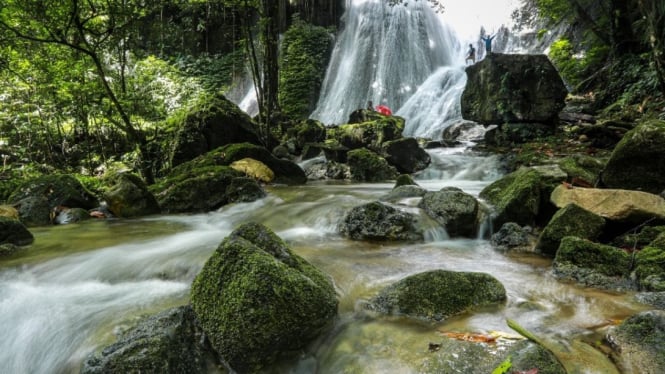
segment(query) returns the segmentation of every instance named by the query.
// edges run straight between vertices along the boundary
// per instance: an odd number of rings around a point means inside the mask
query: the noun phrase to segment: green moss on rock
[[[573,236],[584,239],[594,240],[598,238],[602,232],[605,225],[605,219],[576,205],[571,203],[557,212],[543,230],[538,240],[536,247],[540,252],[550,255],[555,255],[561,241],[565,236]]]
[[[379,116],[381,118],[371,121],[349,124],[345,124],[327,129],[327,142],[332,142],[341,145],[350,149],[367,148],[377,152],[381,152],[383,143],[401,138],[405,123],[403,118],[395,116]]]
[[[214,349],[237,372],[258,372],[282,358],[296,354],[329,327],[337,312],[337,302],[334,288],[329,278],[290,250],[282,240],[269,229],[259,224],[247,223],[234,230],[220,245],[194,280],[191,292],[191,304]]]
[[[613,353],[614,359],[625,372],[636,373],[665,373],[665,355],[662,348],[665,344],[665,311],[655,310],[639,313],[630,317],[608,332],[608,339],[612,342],[615,349]]]
[[[19,246],[22,246],[30,244],[34,241],[34,237],[22,223],[17,220],[11,218],[0,216],[0,244],[11,244]]]
[[[416,226],[417,216],[411,213],[400,211],[388,205],[378,202],[372,202],[359,206],[355,207],[345,216],[339,230],[342,234],[355,240],[378,240],[376,241],[396,240],[417,241],[423,239],[423,232]]]
[[[657,292],[661,291],[665,291],[665,249],[653,247],[646,247],[637,253],[636,258],[636,263],[635,272],[641,289],[645,291],[653,291]]]
[[[400,315],[432,321],[441,321],[454,315],[462,313],[476,307],[503,302],[506,298],[506,292],[504,287],[497,279],[486,273],[457,272],[441,270],[434,270],[407,277],[385,288],[375,297],[371,301],[368,307],[381,313],[393,315]]]
[[[394,179],[398,176],[397,170],[392,166],[381,156],[365,148],[360,148],[347,152],[347,163],[350,169],[352,178],[355,181],[376,182]]]

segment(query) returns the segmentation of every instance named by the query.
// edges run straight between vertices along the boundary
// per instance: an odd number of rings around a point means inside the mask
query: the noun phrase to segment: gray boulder
[[[213,360],[213,355],[203,344],[204,340],[203,333],[190,306],[182,306],[165,311],[141,321],[137,326],[124,333],[117,342],[105,347],[101,352],[89,355],[83,363],[81,369],[81,374],[122,373],[169,373],[173,374],[186,373],[208,373],[207,362]]]
[[[378,154],[366,148],[359,148],[348,152],[348,156],[347,163],[349,167],[352,179],[353,181],[376,182],[395,179],[398,175],[397,170],[392,166],[382,157]]]
[[[378,295],[373,298],[367,306],[368,309],[384,314],[405,316],[417,319],[432,321],[441,321],[476,307],[500,303],[506,300],[506,292],[504,286],[496,279],[489,274],[483,273],[458,272],[442,270],[434,270],[409,276],[381,290]]]
[[[665,311],[659,311],[654,310],[639,313],[625,320],[618,326],[611,328],[606,336],[613,348],[613,357],[624,373],[643,373],[648,374],[665,373],[665,355],[663,351],[665,344]]]
[[[464,119],[486,124],[493,124],[527,122],[553,123],[558,117],[559,112],[564,108],[567,90],[560,76],[546,55],[519,55],[493,54],[488,58],[466,68],[468,79],[461,99],[462,113]]]
[[[220,245],[194,280],[191,291],[191,304],[196,315],[213,348],[232,369],[238,372],[257,372],[268,368],[280,359],[295,356],[330,327],[337,314],[337,299],[331,279],[288,248],[286,244],[273,232],[264,226],[254,223],[246,223],[235,229]]]
[[[343,221],[340,226],[340,231],[343,235],[355,240],[372,240],[381,241],[394,240],[419,241],[423,239],[423,231],[416,226],[418,218],[415,214],[400,211],[392,207],[379,202],[372,202],[367,204],[355,207],[345,216]]]
[[[527,252],[532,250],[536,239],[531,228],[527,226],[523,227],[513,222],[508,222],[503,224],[499,230],[491,236],[490,242],[498,251],[514,251]]]
[[[461,189],[454,187],[444,187],[440,191],[434,192],[427,192],[423,197],[419,205],[428,215],[445,228],[448,234],[452,237],[460,236],[473,238],[477,236],[479,220],[479,204],[475,197],[462,191]]]

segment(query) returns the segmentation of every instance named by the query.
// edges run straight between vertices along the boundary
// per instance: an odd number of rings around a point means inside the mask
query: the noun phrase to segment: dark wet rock
[[[107,204],[107,208],[117,217],[124,217],[129,218],[161,213],[159,205],[155,197],[148,189],[146,185],[141,178],[134,174],[127,172],[117,172],[103,178],[108,186],[103,194],[103,198]]]
[[[339,180],[351,179],[351,174],[349,166],[345,164],[332,161],[318,160],[313,160],[313,162],[305,164],[303,167],[308,179],[311,180],[322,180],[326,179]]]
[[[374,110],[364,109],[357,109],[352,112],[349,117],[348,122],[350,124],[354,124],[372,121],[382,120],[385,116]]]
[[[640,226],[635,230],[631,230],[613,239],[611,245],[622,248],[632,250],[638,250],[644,248],[642,247],[650,246],[662,249],[665,249],[665,226]]]
[[[393,188],[388,194],[381,197],[380,200],[383,201],[396,202],[403,199],[421,197],[425,195],[428,191],[420,186],[414,185],[404,185]]]
[[[301,160],[308,160],[317,157],[322,154],[322,148],[317,144],[319,143],[312,143],[310,144],[306,144],[303,148],[301,156]]]
[[[244,177],[233,178],[225,190],[227,199],[229,203],[244,202],[250,202],[258,200],[265,197],[266,193],[263,188],[259,185],[255,179]]]
[[[400,211],[388,205],[378,202],[373,202],[353,208],[345,217],[340,226],[340,233],[355,240],[374,240],[378,241],[395,240],[418,241],[423,239],[423,231],[417,228],[416,223],[418,219],[416,215],[409,213]]]
[[[307,144],[324,142],[326,138],[326,127],[320,122],[312,119],[308,119],[299,123],[287,132],[287,136],[294,139],[297,150],[302,150]]]
[[[382,157],[376,153],[364,148],[360,148],[348,152],[348,156],[347,163],[350,169],[352,180],[356,181],[371,182],[376,182],[395,179],[398,175],[397,170],[392,166]]]
[[[81,208],[56,207],[53,212],[52,217],[52,223],[57,224],[66,224],[75,223],[90,219],[90,215],[89,211]]]
[[[549,136],[554,134],[554,128],[549,125],[541,123],[503,123],[485,132],[484,137],[486,144],[494,146],[505,147],[513,146]]]
[[[663,149],[665,149],[665,121],[651,120],[641,124],[626,134],[615,148],[602,174],[602,183],[609,188],[637,190],[658,194],[665,190],[665,157],[663,157]]]
[[[382,116],[379,119],[361,123],[345,124],[335,127],[329,127],[327,130],[327,142],[332,142],[350,149],[367,148],[377,152],[381,152],[383,143],[401,138],[405,122],[404,118],[393,116],[388,117]]]
[[[408,173],[408,174],[423,170],[431,163],[431,157],[427,152],[419,146],[418,141],[414,138],[408,137],[410,138],[403,138],[387,142],[383,144],[383,151],[389,164],[395,166],[400,173]]]
[[[26,181],[18,188],[14,192],[10,197],[8,203],[17,207],[21,221],[27,226],[34,226],[45,225],[51,223],[51,214],[54,208],[61,206],[71,208],[91,209],[99,205],[96,197],[90,192],[77,180],[72,175],[58,174],[52,174],[42,176]]]
[[[259,140],[255,130],[255,126],[250,117],[222,95],[218,94],[212,97],[205,97],[184,116],[177,116],[170,120],[172,125],[176,130],[173,142],[173,154],[171,158],[171,165],[176,166],[188,161],[224,145],[247,142],[259,145]]]
[[[453,123],[445,128],[442,133],[442,139],[444,142],[453,143],[463,141],[468,141],[477,142],[484,139],[485,127],[477,123],[472,121],[460,120],[459,122]]]
[[[142,320],[137,326],[124,333],[116,342],[106,347],[100,352],[89,356],[83,363],[81,369],[81,374],[122,373],[199,373],[203,374],[208,372],[207,362],[211,357],[210,353],[203,344],[203,333],[197,323],[196,318],[190,306],[182,306],[165,311]]]
[[[558,114],[564,107],[567,90],[557,71],[551,63],[546,55],[521,55],[493,54],[491,58],[487,58],[466,68],[468,81],[461,99],[462,113],[464,119],[484,124],[491,124],[525,122],[540,122],[549,124],[558,119]]]
[[[4,257],[8,257],[13,255],[23,250],[25,247],[18,246],[14,244],[8,243],[3,243],[1,244],[0,245],[0,258]],[[0,235],[2,235],[1,232]]]
[[[566,176],[563,172],[546,168],[535,168],[521,168],[514,172],[507,175],[485,187],[480,193],[480,197],[493,207],[493,220],[495,227],[502,225],[507,222],[514,222],[520,225],[532,226],[539,221],[548,221],[551,216],[549,212],[552,208],[548,198],[555,187],[565,180]]]
[[[628,373],[665,373],[665,354],[663,354],[663,348],[665,344],[665,311],[654,310],[638,313],[625,320],[619,325],[610,329],[607,335],[607,340],[613,345],[613,357],[622,371]]]
[[[229,165],[236,161],[246,158],[254,159],[261,162],[267,166],[273,171],[275,176],[274,183],[293,185],[305,184],[307,179],[304,172],[298,165],[291,161],[278,159],[271,154],[268,150],[263,147],[247,143],[231,144],[220,148],[211,153],[209,159],[213,159],[219,165]]]
[[[635,274],[641,290],[658,292],[665,291],[665,249],[653,247],[646,247],[639,251],[635,257],[636,263],[635,270]]]
[[[635,295],[635,300],[641,303],[650,305],[661,310],[665,310],[665,292],[641,292]]]
[[[513,222],[508,222],[503,224],[499,230],[491,236],[490,242],[498,251],[514,251],[527,252],[532,250],[537,239],[533,233],[533,229],[529,226],[523,227]]]
[[[542,231],[535,248],[542,253],[552,256],[556,254],[562,239],[567,236],[572,236],[593,241],[599,238],[602,233],[606,223],[604,218],[585,209],[573,203],[571,203],[556,212],[552,218]]]
[[[284,145],[281,144],[272,149],[272,153],[274,156],[280,159],[287,159],[290,157],[290,153],[288,148]]]
[[[393,188],[394,189],[401,186],[409,185],[413,185],[417,186],[417,184],[414,180],[412,176],[408,174],[401,174],[396,178],[396,182]]]
[[[423,197],[419,205],[429,216],[446,229],[447,233],[452,237],[456,237],[460,236],[464,237],[475,238],[478,232],[480,203],[473,196],[464,192],[460,189],[455,187],[444,187],[440,191],[432,192],[427,192]]]
[[[506,292],[504,286],[490,274],[482,273],[458,272],[442,270],[433,270],[409,276],[383,289],[367,305],[368,309],[384,314],[402,316],[431,321],[441,321],[453,316],[470,310],[476,307],[500,303],[506,300]]]
[[[615,147],[628,131],[629,130],[624,127],[614,125],[610,122],[607,123],[590,125],[580,126],[578,130],[576,131],[580,138],[585,137],[592,147],[603,149],[611,149]]]
[[[194,280],[191,293],[191,304],[200,323],[215,350],[229,366],[238,372],[256,372],[269,367],[281,358],[294,356],[330,327],[337,313],[337,299],[331,279],[299,256],[292,252],[280,238],[265,226],[248,222],[235,229],[220,245]]]
[[[583,285],[602,289],[617,290],[632,290],[637,288],[635,282],[629,278],[632,265],[631,255],[618,248],[574,237],[569,236],[563,238],[560,245],[553,263],[554,273],[560,279],[575,281]]]
[[[347,163],[347,157],[349,150],[349,148],[338,144],[333,142],[334,143],[317,144],[323,152],[327,160],[339,163]]]

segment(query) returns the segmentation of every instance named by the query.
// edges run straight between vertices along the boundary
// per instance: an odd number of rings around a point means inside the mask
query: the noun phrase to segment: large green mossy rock
[[[477,237],[479,222],[480,205],[476,198],[455,187],[444,187],[440,191],[432,192],[427,192],[419,203],[419,207],[423,209],[426,213],[438,223],[445,228],[447,233],[452,237],[464,237],[473,238]]]
[[[17,208],[21,221],[27,226],[37,226],[51,223],[51,214],[55,208],[61,206],[69,208],[80,208],[88,210],[97,207],[99,204],[96,197],[90,192],[73,176],[64,174],[53,174],[51,175],[44,175],[27,181],[21,184],[10,197],[8,202]]]
[[[280,67],[279,72],[279,99],[280,107],[283,113],[293,118],[307,118],[316,106],[320,90],[325,74],[329,57],[333,42],[332,36],[326,28],[309,24],[304,22],[295,22],[283,35],[279,60]]]
[[[417,226],[418,217],[414,214],[398,210],[388,205],[378,202],[372,202],[359,206],[355,207],[348,212],[340,225],[340,231],[343,235],[355,240],[394,241],[419,241],[423,239],[423,232]]]
[[[350,150],[347,155],[347,163],[350,169],[352,180],[360,182],[377,182],[395,179],[399,174],[396,169],[392,166],[382,157],[376,153],[364,148]]]
[[[123,217],[127,218],[161,213],[159,204],[154,196],[149,190],[141,178],[134,174],[126,172],[121,172],[106,176],[104,179],[108,186],[103,194],[103,199],[106,201],[108,209],[117,217]]]
[[[485,273],[458,272],[442,270],[433,270],[409,276],[383,289],[368,303],[368,308],[383,314],[405,316],[421,320],[440,321],[469,310],[476,307],[500,303],[506,300],[506,292],[504,287],[497,279]]]
[[[665,311],[654,310],[638,313],[625,320],[619,325],[611,329],[607,335],[607,339],[614,348],[612,356],[624,373],[665,373],[665,355],[663,349],[665,345]]]
[[[6,217],[0,216],[0,244],[10,244],[18,246],[22,246],[30,244],[34,241],[34,236],[28,230],[23,223],[15,219]]]
[[[484,188],[480,193],[479,197],[485,200],[493,209],[493,221],[495,226],[499,227],[508,222],[514,222],[520,225],[533,225],[539,220],[551,217],[544,217],[550,208],[549,198],[551,191],[567,177],[559,168],[521,168],[516,171],[505,176]]]
[[[641,290],[658,292],[665,291],[665,249],[648,246],[636,253],[636,259],[635,274],[637,277],[639,284]]]
[[[567,236],[572,236],[593,241],[597,239],[602,233],[605,226],[605,219],[589,211],[582,208],[575,204],[570,204],[556,212],[555,214],[543,230],[537,242],[536,249],[545,254],[553,256],[555,255],[562,239]]]
[[[568,179],[572,181],[582,181],[594,185],[599,179],[599,177],[605,165],[602,161],[595,157],[580,154],[568,156],[562,159],[558,162],[559,167],[568,175]]]
[[[381,152],[383,143],[401,138],[405,123],[403,118],[395,116],[385,116],[377,115],[381,118],[371,121],[349,124],[345,124],[327,129],[327,143],[336,144],[341,145],[350,149],[367,148],[377,152]]]
[[[483,60],[465,68],[468,80],[461,98],[462,115],[465,119],[484,124],[499,124],[509,122],[536,122],[551,123],[556,120],[560,111],[564,108],[567,90],[559,74],[546,55],[536,55],[498,54],[494,53]]]
[[[172,148],[171,165],[176,166],[224,145],[229,144],[247,142],[258,144],[259,140],[255,132],[255,126],[250,117],[233,103],[220,94],[205,97],[187,113],[169,119],[169,126],[175,128]]]
[[[297,354],[331,325],[337,313],[337,299],[331,279],[290,250],[284,242],[273,232],[260,224],[246,223],[237,228],[223,241],[204,266],[193,282],[191,293],[191,303],[196,315],[212,346],[222,359],[238,372],[258,372],[274,363],[279,359]]]
[[[122,334],[118,341],[106,347],[100,352],[89,356],[83,363],[81,369],[81,374],[124,373],[153,373],[176,374],[184,373],[201,374],[208,373],[207,360],[212,360],[212,355],[203,344],[204,338],[203,333],[190,306],[184,306],[168,310],[142,320],[137,326]]]
[[[287,138],[292,138],[295,140],[295,144],[298,149],[303,150],[309,144],[310,148],[314,148],[315,144],[319,144],[325,141],[326,135],[326,128],[321,122],[311,119],[307,119],[296,124],[291,128],[287,130]]]
[[[562,239],[553,263],[554,273],[560,279],[572,280],[584,285],[604,289],[613,289],[624,290],[635,289],[636,285],[629,278],[631,272],[632,262],[631,255],[621,249],[611,246],[597,243],[584,239],[569,236]]]
[[[665,148],[665,121],[652,120],[643,123],[626,133],[614,150],[602,174],[602,182],[609,188],[637,190],[658,194],[665,190],[665,158],[662,153]]]

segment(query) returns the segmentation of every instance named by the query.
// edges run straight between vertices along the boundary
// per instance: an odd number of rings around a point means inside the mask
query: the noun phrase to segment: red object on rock
[[[392,113],[391,109],[384,105],[379,105],[377,106],[376,107],[376,111],[383,115],[390,116],[392,115]]]

